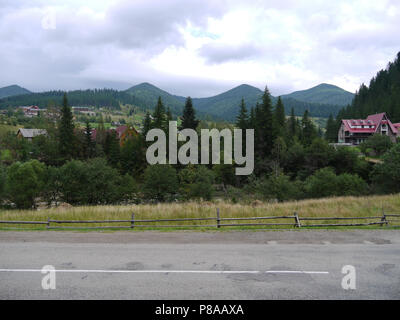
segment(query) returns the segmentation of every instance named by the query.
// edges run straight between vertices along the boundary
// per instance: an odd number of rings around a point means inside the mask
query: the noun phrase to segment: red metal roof
[[[380,113],[378,114],[370,115],[365,119],[343,119],[342,122],[345,128],[345,131],[356,133],[372,133],[376,132],[378,128],[381,123],[388,124],[394,134],[397,134],[397,129],[386,116],[386,113]],[[356,128],[353,126],[369,126],[369,128]],[[399,128],[400,130],[400,125]]]

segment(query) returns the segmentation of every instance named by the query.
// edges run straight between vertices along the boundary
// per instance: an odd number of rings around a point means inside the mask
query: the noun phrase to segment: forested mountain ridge
[[[282,99],[287,98],[292,98],[299,101],[324,104],[338,105],[345,106],[351,103],[354,97],[354,94],[334,85],[323,83],[316,86],[306,90],[296,91],[292,93],[285,95],[280,96]]]
[[[23,94],[27,94],[31,93],[30,91],[17,85],[11,85],[9,86],[8,86],[0,88],[0,99],[12,96],[22,95]]]
[[[139,107],[144,110],[153,110],[160,96],[165,106],[170,108],[171,112],[176,116],[181,114],[186,98],[186,97],[171,94],[149,83],[142,83],[123,91],[108,89],[97,89],[69,91],[68,95],[71,105],[76,105],[100,107],[107,107],[119,109],[121,104],[131,104]],[[248,108],[254,107],[257,102],[261,102],[261,98],[263,93],[260,89],[246,84],[243,84],[232,89],[217,95],[211,97],[201,98],[192,98],[193,104],[199,117],[204,118],[207,116],[216,120],[221,120],[234,121],[238,113],[241,100],[243,98]],[[289,115],[293,107],[295,116],[302,116],[307,109],[312,117],[317,117],[326,118],[331,114],[335,115],[344,106],[296,100],[290,95],[282,96],[282,100],[285,107],[286,114]],[[37,105],[41,108],[45,108],[51,103],[60,105],[64,91],[47,91],[49,92],[31,93],[24,95],[9,97],[0,100],[0,109],[25,105]],[[316,87],[312,90],[314,95],[318,95],[318,87],[323,91],[327,89],[323,85]],[[277,97],[271,97],[273,104],[277,103]]]
[[[141,103],[133,96],[125,92],[111,89],[89,89],[87,90],[82,90],[68,91],[68,98],[72,106],[81,106],[108,107],[116,109],[120,108],[120,102],[124,104],[130,104],[135,105]],[[17,96],[9,97],[0,100],[0,109],[4,109],[8,107],[15,107],[25,105],[36,105],[42,108],[47,108],[50,104],[61,105],[65,91],[52,91],[37,93],[31,93]]]
[[[393,122],[400,122],[400,51],[393,62],[389,62],[386,69],[380,71],[372,78],[368,87],[364,84],[362,84],[356,94],[352,103],[338,113],[337,119],[338,123],[343,119],[364,118],[371,114],[386,112],[389,118]]]

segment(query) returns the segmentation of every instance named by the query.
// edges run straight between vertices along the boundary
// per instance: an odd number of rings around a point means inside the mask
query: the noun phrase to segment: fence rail
[[[123,229],[146,228],[205,228],[203,227],[212,228],[248,226],[258,226],[262,227],[273,226],[291,226],[295,228],[321,227],[366,226],[377,225],[384,226],[400,226],[400,224],[391,224],[400,218],[400,214],[392,212],[387,214],[382,208],[382,215],[378,216],[348,217],[302,217],[295,211],[293,215],[281,216],[249,217],[221,217],[219,208],[218,207],[216,217],[194,218],[160,219],[135,219],[135,214],[132,212],[131,219],[121,220],[57,220],[48,218],[48,221],[16,221],[0,220],[0,224],[45,225],[47,229]],[[148,224],[148,223],[179,222],[188,222],[191,221],[215,221],[217,224]],[[115,223],[129,223],[129,226],[124,225],[98,226],[58,226],[62,224],[113,224]],[[321,223],[311,224],[303,223],[306,221],[338,221],[338,223]],[[278,221],[267,223],[261,220],[291,220],[291,222],[286,222]],[[341,221],[354,220],[350,223],[341,223]],[[256,220],[261,221],[260,223],[250,223]],[[238,221],[238,223],[230,223],[227,221]],[[355,220],[360,220],[360,222],[355,222]],[[136,224],[138,223],[146,223],[144,224]]]

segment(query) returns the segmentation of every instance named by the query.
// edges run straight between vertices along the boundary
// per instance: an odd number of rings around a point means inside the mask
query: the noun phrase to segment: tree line
[[[36,207],[38,199],[49,203],[63,201],[76,205],[152,201],[183,201],[191,199],[212,199],[216,193],[233,201],[245,201],[249,199],[274,200],[281,201],[339,195],[357,195],[388,192],[399,192],[399,145],[382,145],[378,150],[385,160],[379,164],[374,164],[359,156],[359,150],[350,148],[333,148],[324,137],[321,129],[316,127],[310,118],[307,109],[301,119],[295,116],[292,108],[289,118],[285,116],[285,106],[280,98],[273,105],[268,88],[265,88],[261,102],[249,108],[243,98],[240,104],[240,110],[234,127],[255,130],[255,170],[251,176],[235,176],[235,164],[195,165],[148,165],[145,157],[147,144],[145,137],[151,128],[161,128],[168,134],[168,122],[174,118],[159,98],[152,114],[146,113],[141,132],[132,131],[123,141],[117,138],[115,131],[106,130],[101,122],[98,126],[95,139],[89,120],[84,130],[76,129],[67,95],[63,95],[61,117],[56,123],[49,121],[46,126],[48,134],[36,137],[31,142],[20,139],[13,134],[5,135],[1,141],[0,192],[3,205],[21,208]],[[188,97],[182,114],[179,120],[179,130],[188,128],[200,130],[202,122],[197,119],[192,100]],[[378,143],[371,143],[366,149],[372,149]]]

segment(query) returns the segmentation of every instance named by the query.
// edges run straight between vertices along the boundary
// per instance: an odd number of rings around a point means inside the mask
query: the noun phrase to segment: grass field
[[[13,132],[17,132],[19,128],[21,128],[24,126],[15,126],[3,124],[0,124],[0,137],[10,131]]]
[[[131,214],[135,212],[135,219],[166,219],[189,218],[203,218],[216,217],[216,209],[220,209],[221,218],[236,217],[288,216],[292,216],[295,211],[302,217],[365,217],[382,216],[382,205],[386,213],[400,213],[400,194],[393,195],[364,197],[342,197],[291,202],[281,203],[258,203],[253,205],[235,204],[224,202],[198,202],[163,204],[152,205],[148,204],[123,206],[84,206],[80,207],[43,209],[38,211],[30,210],[21,211],[15,210],[0,210],[0,220],[45,221],[49,218],[56,220],[131,220]],[[216,224],[215,220],[205,221],[163,222],[158,224],[168,224],[199,225]],[[26,225],[22,227],[18,224],[18,228],[37,229],[45,229],[45,226]],[[73,224],[77,227],[100,226],[104,224]],[[273,222],[288,223],[293,223],[293,219],[278,219]],[[17,227],[17,225],[2,224],[0,228]],[[316,223],[315,221],[303,221],[302,225]],[[324,220],[317,223],[338,223],[338,222]],[[129,226],[129,223],[117,223],[116,226]],[[344,223],[355,223],[355,220],[348,220]],[[243,223],[251,223],[255,221],[239,221]],[[147,226],[152,223],[136,223]],[[228,221],[223,223],[236,223],[236,221]],[[273,221],[257,221],[260,223]],[[63,226],[72,226],[66,224]]]

